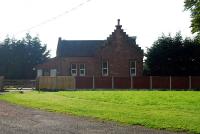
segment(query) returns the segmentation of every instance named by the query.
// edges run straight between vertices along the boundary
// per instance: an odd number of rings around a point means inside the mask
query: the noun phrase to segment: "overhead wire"
[[[93,0],[87,0],[79,4],[64,12],[59,14],[44,21],[28,28],[20,31],[18,33],[17,31],[15,35],[26,32],[31,31],[31,30],[46,24],[56,20],[57,19],[73,11],[78,9],[80,7],[86,4],[87,3],[88,3]]]

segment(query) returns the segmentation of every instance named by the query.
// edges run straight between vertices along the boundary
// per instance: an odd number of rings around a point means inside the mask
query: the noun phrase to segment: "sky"
[[[39,36],[43,44],[47,44],[47,47],[50,51],[51,57],[55,57],[58,38],[60,37],[67,40],[105,40],[114,30],[117,23],[117,19],[119,19],[123,29],[130,36],[138,36],[136,41],[139,46],[146,51],[146,48],[151,47],[154,41],[158,39],[158,37],[164,34],[168,35],[170,32],[172,36],[180,31],[184,37],[192,37],[190,26],[191,22],[189,11],[184,11],[184,0],[0,0],[0,17],[1,15],[0,24],[0,41],[4,40],[6,36],[13,37],[20,39],[25,36],[25,34],[29,32],[32,36]]]

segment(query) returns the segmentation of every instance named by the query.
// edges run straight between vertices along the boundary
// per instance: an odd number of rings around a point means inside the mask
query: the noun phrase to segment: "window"
[[[50,73],[48,69],[45,69],[44,72],[44,76],[50,76]]]
[[[43,76],[42,75],[42,69],[38,69],[37,72],[37,77]]]
[[[80,64],[79,67],[79,75],[81,76],[85,76],[85,64]]]
[[[108,61],[103,61],[102,64],[102,75],[104,76],[108,76]]]
[[[71,64],[71,75],[73,76],[77,76],[77,64]]]
[[[51,69],[50,72],[50,76],[56,76],[57,74],[57,73],[56,69]]]
[[[136,61],[132,60],[130,60],[130,76],[136,76]]]

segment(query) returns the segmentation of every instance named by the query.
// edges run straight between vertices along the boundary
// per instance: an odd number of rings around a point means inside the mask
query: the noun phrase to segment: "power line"
[[[93,0],[88,0],[86,1],[85,1],[70,9],[66,11],[51,18],[46,20],[31,27],[20,31],[15,34],[16,35],[20,33],[26,32],[38,27],[39,27],[48,23],[54,21],[59,18],[75,10],[89,2]]]

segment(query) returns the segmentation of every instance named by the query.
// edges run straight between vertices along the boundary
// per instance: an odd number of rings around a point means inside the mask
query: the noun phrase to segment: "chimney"
[[[117,22],[116,28],[119,29],[121,29],[122,25],[120,25],[120,19],[118,19]]]
[[[58,41],[59,43],[62,39],[63,38],[59,37]]]

